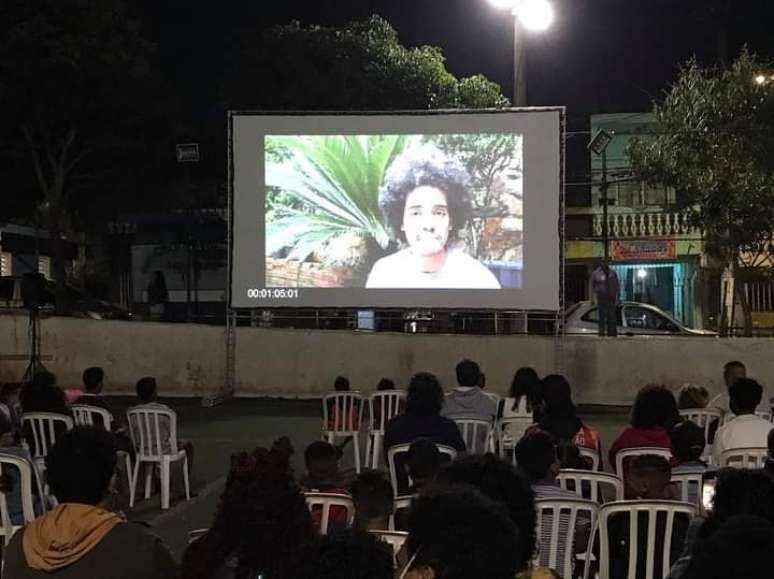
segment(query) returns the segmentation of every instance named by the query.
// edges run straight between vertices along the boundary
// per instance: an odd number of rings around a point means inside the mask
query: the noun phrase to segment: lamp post
[[[603,213],[602,233],[604,249],[604,263],[607,264],[609,260],[609,240],[608,217],[607,174],[606,149],[612,140],[613,136],[603,129],[599,129],[589,144],[587,148],[597,155],[601,156],[602,168],[602,172],[600,188]]]
[[[490,0],[491,4],[498,8],[510,10],[514,20],[513,60],[514,64],[513,87],[513,106],[520,107],[526,105],[526,37],[525,32],[541,32],[545,30],[552,24],[554,17],[553,5],[548,0]]]

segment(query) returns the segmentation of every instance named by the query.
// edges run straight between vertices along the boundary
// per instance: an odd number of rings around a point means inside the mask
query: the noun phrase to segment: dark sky
[[[554,0],[558,19],[547,33],[530,39],[528,62],[528,99],[530,105],[567,105],[570,119],[585,117],[590,113],[643,110],[674,81],[678,65],[694,54],[705,64],[718,61],[718,31],[727,34],[729,55],[735,56],[743,44],[763,56],[774,57],[774,0],[732,0],[729,14],[716,16],[709,7],[726,4],[728,0]],[[396,29],[403,44],[411,46],[426,44],[440,46],[447,59],[447,68],[458,77],[481,73],[502,86],[505,94],[512,95],[512,16],[492,7],[487,0],[281,0],[277,3],[266,0],[169,0],[165,2],[147,2],[164,66],[200,111],[214,101],[220,74],[225,64],[227,46],[242,25],[265,27],[295,19],[311,24],[338,25],[376,13],[387,19]]]

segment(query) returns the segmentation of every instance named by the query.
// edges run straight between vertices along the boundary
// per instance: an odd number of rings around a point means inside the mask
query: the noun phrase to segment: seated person
[[[394,573],[393,552],[392,547],[380,540],[376,536],[359,529],[352,529],[321,537],[314,569],[307,579],[394,579]]]
[[[467,359],[459,362],[456,367],[456,374],[458,386],[449,394],[445,398],[441,414],[445,417],[455,420],[462,419],[475,419],[493,423],[497,415],[497,403],[480,389],[481,372],[477,363]],[[480,449],[486,448],[487,434],[483,429],[479,429],[479,439],[476,443],[476,447]]]
[[[377,392],[388,391],[393,391],[397,389],[393,381],[387,378],[383,378],[378,381],[377,388]],[[382,425],[381,410],[381,405],[375,402],[373,406],[373,412],[374,414],[372,422],[378,428]],[[397,414],[404,412],[405,400],[399,400]]]
[[[355,514],[354,527],[359,530],[367,531],[378,530],[388,530],[390,518],[394,511],[393,490],[390,481],[384,473],[374,470],[364,470],[356,477],[351,486],[351,493],[355,507]]]
[[[416,494],[435,480],[442,465],[442,456],[436,444],[431,440],[425,437],[420,437],[411,443],[406,459],[406,467],[408,474],[412,481],[410,494]]]
[[[111,436],[103,430],[92,427],[76,427],[60,437],[46,458],[48,483],[59,504],[14,535],[4,554],[4,575],[18,579],[39,579],[52,576],[67,578],[108,577],[115,579],[166,579],[177,576],[177,566],[167,547],[142,524],[127,522],[111,511],[116,462],[116,455]]]
[[[66,402],[64,393],[57,385],[55,375],[47,371],[38,371],[32,381],[22,386],[20,394],[20,401],[22,414],[31,413],[49,413],[60,414],[67,417],[72,418]],[[43,454],[39,449],[34,448],[34,439],[29,424],[22,427],[22,437],[29,446],[33,456],[39,456]],[[57,422],[55,427],[57,438],[66,432],[66,426],[61,422]]]
[[[4,383],[0,391],[0,425],[5,424],[8,431],[12,432],[15,438],[19,438],[21,427],[21,409],[20,400],[21,384],[17,382]]]
[[[359,430],[359,419],[360,407],[359,402],[355,401],[351,408],[347,410],[340,401],[329,400],[327,403],[328,417],[327,430],[342,430],[352,425],[352,430]],[[351,390],[349,379],[338,375],[334,381],[334,392],[347,392]]]
[[[348,489],[349,481],[345,475],[338,469],[339,453],[335,447],[326,441],[315,441],[306,448],[304,455],[307,473],[298,481],[304,492],[320,492],[340,495],[349,498],[350,494]],[[348,521],[346,509],[339,506],[333,506],[329,515],[329,523],[341,528],[346,527]],[[312,517],[318,529],[322,520],[322,510],[316,507],[312,512]]]
[[[419,495],[415,500],[408,517],[409,535],[403,549],[398,555],[398,568],[403,570],[400,576],[406,579],[514,579],[517,572],[527,566],[529,555],[522,549],[521,532],[502,507],[474,488],[466,485],[443,487],[439,485]]]
[[[672,469],[672,475],[683,474],[710,473],[715,471],[714,467],[709,466],[706,462],[701,459],[705,446],[704,429],[692,422],[687,420],[676,425],[670,433],[673,454],[678,465]],[[688,490],[688,501],[696,505],[701,488],[693,483]]]
[[[678,409],[681,410],[706,408],[709,401],[709,393],[705,387],[692,384],[684,384],[680,389],[678,396]]]
[[[728,389],[731,411],[736,415],[717,430],[712,451],[715,464],[721,465],[721,455],[725,450],[750,447],[761,447],[766,446],[768,434],[772,427],[771,422],[756,415],[756,407],[760,404],[763,392],[762,386],[754,380],[747,378],[739,378]]]
[[[763,472],[766,473],[774,482],[774,427],[767,436],[768,456],[764,465]]]
[[[24,460],[29,466],[32,474],[31,489],[33,496],[33,507],[35,515],[39,515],[42,511],[39,490],[43,488],[42,481],[36,465],[27,449],[23,448],[15,439],[14,433],[7,423],[0,422],[0,456],[4,455]],[[21,474],[18,468],[7,464],[3,464],[0,479],[0,490],[5,496],[11,523],[16,526],[25,524],[24,518],[21,483]]]

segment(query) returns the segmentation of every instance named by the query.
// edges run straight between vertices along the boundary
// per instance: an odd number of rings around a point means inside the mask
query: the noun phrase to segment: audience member
[[[767,438],[768,456],[764,465],[763,472],[766,473],[774,482],[774,428],[768,432]]]
[[[462,486],[454,488],[436,488],[420,495],[415,500],[409,513],[409,534],[406,544],[406,554],[408,558],[400,577],[410,579],[513,579],[517,571],[525,567],[528,557],[520,548],[519,530],[498,505],[473,488]]]
[[[21,384],[17,382],[4,383],[0,389],[0,426],[5,425],[6,431],[12,432],[17,438],[21,428],[21,409],[20,400]]]
[[[730,388],[739,379],[747,378],[747,371],[745,365],[739,361],[732,361],[724,364],[723,375],[725,389],[710,400],[708,406],[721,409],[726,413],[734,412],[730,405]],[[765,411],[769,413],[770,409],[767,405],[769,401],[764,388],[761,402],[756,409],[758,411]]]
[[[459,362],[456,367],[456,376],[458,385],[446,396],[441,415],[453,420],[460,419],[474,419],[493,422],[497,413],[497,405],[491,397],[483,392],[480,386],[481,371],[477,363],[466,359]],[[481,431],[482,438],[486,438],[487,432]]]
[[[434,481],[440,471],[442,464],[442,456],[436,444],[431,440],[425,437],[420,437],[411,443],[406,459],[406,466],[408,474],[412,481],[410,492],[414,494],[420,491]]]
[[[42,489],[42,481],[36,465],[27,449],[22,447],[18,441],[9,423],[0,421],[0,456],[7,456],[25,461],[32,472],[31,488],[33,495],[33,507],[37,516],[41,513],[41,499],[39,489]],[[11,524],[18,526],[24,524],[24,516],[22,500],[21,472],[15,465],[3,464],[0,479],[0,492],[5,494],[6,503]]]
[[[82,380],[84,391],[77,400],[77,404],[85,404],[102,408],[111,412],[109,405],[102,395],[104,386],[105,376],[104,370],[100,367],[95,366],[86,368],[82,374]]]
[[[23,413],[42,412],[58,413],[66,416],[70,416],[64,393],[57,385],[55,375],[47,371],[38,371],[31,381],[22,387],[19,398]]]
[[[679,410],[702,408],[706,408],[709,401],[709,393],[705,387],[692,384],[684,384],[681,388],[678,394],[678,406]]]
[[[382,391],[393,390],[397,389],[392,379],[387,378],[383,378],[378,381],[377,387],[377,391]]]
[[[712,451],[715,464],[721,465],[721,455],[725,450],[749,447],[762,447],[766,445],[767,438],[772,426],[771,422],[755,415],[755,410],[761,400],[763,390],[760,384],[754,380],[746,378],[740,378],[729,386],[730,407],[735,416],[717,430]]]
[[[545,377],[542,382],[543,394],[545,402],[544,414],[537,423],[539,429],[548,433],[558,441],[570,441],[579,448],[592,450],[601,454],[601,445],[599,435],[596,431],[583,423],[577,415],[577,410],[571,396],[571,387],[564,376],[554,374]],[[591,464],[587,464],[587,468],[591,468]]]
[[[263,577],[277,579],[307,579],[313,572],[316,547],[316,532],[303,495],[293,479],[282,456],[259,447],[251,453],[242,452],[232,455],[232,464],[229,476],[230,481],[222,495],[215,518],[208,532],[189,546],[183,556],[181,579],[233,579],[249,577]]]
[[[382,408],[380,403],[374,401],[373,408],[373,414],[372,422],[377,428],[381,427],[382,421]],[[398,390],[392,380],[387,378],[382,378],[377,385],[377,392],[390,391]],[[396,414],[403,413],[405,406],[405,402],[402,398],[398,403],[398,408]]]
[[[324,441],[315,441],[306,448],[304,456],[307,470],[306,475],[301,478],[300,485],[305,492],[320,492],[337,495],[349,498],[351,496],[348,487],[350,482],[349,477],[340,471],[338,462],[340,455],[337,449],[329,443]],[[349,522],[346,509],[340,506],[332,506],[329,515],[329,525],[336,529],[345,528]],[[319,529],[322,522],[323,513],[321,507],[315,507],[312,511],[312,516],[315,526]]]
[[[359,430],[360,410],[360,402],[354,401],[350,406],[339,400],[328,400],[327,404],[328,418],[327,430],[344,430],[346,425],[351,425],[353,430]],[[334,392],[349,392],[351,389],[349,380],[343,376],[337,376],[334,381]],[[350,441],[347,437],[340,447],[341,449]]]
[[[686,420],[675,425],[670,432],[670,437],[672,444],[672,451],[678,466],[673,469],[673,474],[677,474],[701,472],[705,472],[710,469],[709,465],[701,459],[704,452],[705,444],[704,429],[693,422]]]
[[[771,562],[771,554],[774,550],[774,526],[770,521],[758,516],[738,515],[731,518],[724,524],[709,538],[696,548],[684,576],[685,579],[726,579],[733,577],[748,579],[768,579],[772,577]]]
[[[437,481],[441,485],[457,485],[464,484],[474,486],[487,497],[505,508],[510,518],[519,530],[519,550],[524,553],[524,560],[519,569],[519,579],[541,579],[552,576],[550,570],[543,567],[533,567],[532,563],[536,548],[536,515],[533,491],[528,480],[522,471],[518,470],[510,463],[502,460],[492,454],[463,456],[457,459],[439,473]]]
[[[355,508],[355,515],[354,528],[365,531],[382,530],[388,530],[390,517],[394,513],[393,492],[391,482],[384,473],[374,470],[363,470],[355,479],[351,487],[351,493]]]
[[[638,393],[633,406],[631,418],[631,426],[627,428],[621,433],[613,444],[609,452],[609,460],[611,465],[615,465],[617,453],[623,449],[644,447],[671,449],[671,440],[668,433],[674,425],[680,421],[679,413],[674,396],[666,387],[659,385],[649,385],[642,388]]]
[[[518,417],[531,414],[535,423],[541,418],[545,403],[543,399],[541,382],[535,370],[530,367],[521,367],[515,373],[510,387],[509,396],[501,401],[498,408],[498,418]]]
[[[659,455],[641,455],[633,458],[629,473],[629,483],[625,489],[631,493],[624,498],[631,500],[671,500],[675,498],[670,492],[670,482],[672,471],[669,461]]]
[[[111,435],[102,430],[91,427],[77,427],[60,437],[46,458],[48,484],[60,504],[15,534],[4,554],[5,575],[18,579],[34,579],[52,576],[64,579],[103,577],[134,579],[139,577],[164,579],[177,576],[177,566],[168,549],[141,524],[128,523],[111,511],[112,491],[115,479],[116,455]]]
[[[344,530],[334,534],[329,534],[321,538],[316,561],[309,579],[393,579],[394,575],[393,550],[391,546],[379,540],[376,536],[361,530]]]

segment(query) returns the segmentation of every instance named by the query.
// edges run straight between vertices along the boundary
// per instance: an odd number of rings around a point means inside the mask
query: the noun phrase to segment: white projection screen
[[[273,114],[237,112],[229,113],[231,221],[231,306],[235,308],[297,307],[417,307],[506,309],[558,309],[560,291],[560,231],[563,202],[563,108],[373,114]]]

